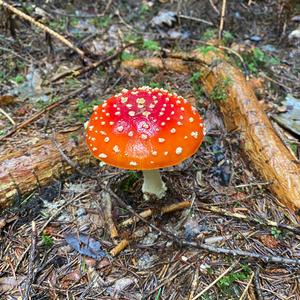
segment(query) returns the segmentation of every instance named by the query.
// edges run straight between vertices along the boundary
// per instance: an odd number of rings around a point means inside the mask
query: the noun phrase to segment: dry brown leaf
[[[80,280],[81,279],[80,270],[76,270],[67,274],[67,275],[63,277],[60,283],[61,287],[61,288],[66,289],[68,288],[76,282]]]

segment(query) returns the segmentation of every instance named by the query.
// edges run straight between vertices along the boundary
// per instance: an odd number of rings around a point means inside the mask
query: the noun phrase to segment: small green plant
[[[221,291],[224,297],[225,296],[231,296],[236,295],[237,290],[235,282],[238,281],[246,281],[248,280],[251,273],[251,270],[247,265],[241,264],[241,270],[237,272],[232,272],[225,276],[221,278],[217,284]]]
[[[149,6],[144,3],[142,3],[140,7],[140,11],[139,9],[140,15],[143,15],[149,11]]]
[[[261,49],[257,48],[254,48],[249,52],[241,54],[250,72],[254,74],[257,74],[260,69],[274,65],[279,64],[280,62],[277,58],[266,55]]]
[[[51,236],[44,234],[42,234],[41,239],[42,237],[42,242],[43,246],[45,246],[47,248],[51,248],[53,246],[54,242]]]
[[[151,40],[147,40],[147,39],[143,41],[143,43],[142,48],[146,50],[152,51],[156,51],[160,50],[160,46],[159,46],[158,42]]]
[[[282,234],[282,231],[276,227],[272,227],[271,229],[271,233],[274,238],[277,239],[281,238]]]
[[[17,75],[14,77],[10,79],[17,84],[21,84],[25,81],[25,77],[22,75]]]
[[[79,18],[73,17],[70,19],[70,26],[75,27],[77,26],[80,20]]]
[[[217,34],[217,33],[216,29],[208,29],[202,34],[201,39],[205,41],[212,40],[210,39],[216,38]]]
[[[215,101],[224,101],[227,99],[228,93],[227,95],[227,90],[228,86],[232,83],[232,80],[231,79],[227,77],[222,82],[221,80],[217,82],[212,91],[210,94],[210,98]]]
[[[208,146],[209,146],[213,145],[214,141],[215,140],[211,137],[207,135],[205,135],[204,138],[203,142]]]
[[[200,73],[202,72],[199,71],[192,73],[191,80],[190,78],[191,83],[198,83],[200,79],[202,74]]]

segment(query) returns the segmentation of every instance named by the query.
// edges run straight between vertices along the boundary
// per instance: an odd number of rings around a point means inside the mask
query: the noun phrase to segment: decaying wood
[[[70,175],[73,171],[72,167],[64,161],[53,141],[49,138],[40,140],[38,144],[32,146],[25,150],[7,153],[0,155],[0,209],[11,206],[14,202],[19,200],[21,196],[25,196],[39,187],[45,186],[49,184],[55,179],[66,175]],[[74,161],[81,165],[85,165],[91,162],[92,158],[87,150],[84,139],[83,129],[77,127],[67,131],[61,132],[55,135],[55,139],[68,156]]]
[[[202,75],[200,80],[207,94],[211,95],[217,88],[222,89],[227,93],[226,99],[222,100],[216,101],[224,118],[226,126],[229,131],[236,131],[240,133],[241,147],[253,165],[256,170],[266,181],[270,182],[269,188],[280,201],[288,207],[294,210],[300,207],[300,166],[299,162],[295,161],[291,154],[274,131],[270,122],[267,116],[260,105],[252,89],[248,84],[241,71],[227,62],[222,52],[217,49],[205,54],[198,52],[190,53],[192,54],[180,53],[174,54],[163,60],[156,58],[137,59],[130,61],[124,61],[123,67],[141,69],[146,66],[152,66],[156,68],[179,72],[189,72],[199,70]]]

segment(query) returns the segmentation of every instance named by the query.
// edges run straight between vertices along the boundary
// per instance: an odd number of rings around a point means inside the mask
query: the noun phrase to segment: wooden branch
[[[217,50],[213,50],[208,53],[204,54],[196,52],[190,54],[184,53],[178,53],[169,58],[162,60],[158,58],[146,58],[123,62],[123,67],[130,68],[137,68],[141,69],[146,66],[152,66],[156,68],[179,72],[194,72],[195,68],[202,73],[201,82],[208,95],[212,95],[217,88],[223,88],[227,99],[216,101],[224,118],[226,126],[229,131],[236,131],[240,133],[241,148],[249,159],[256,170],[265,181],[270,182],[269,188],[279,200],[289,208],[294,210],[300,207],[300,166],[299,162],[295,160],[289,151],[284,145],[273,129],[272,125],[262,108],[259,104],[254,92],[239,69],[229,64],[224,57],[224,52]],[[227,82],[226,86],[223,82]]]
[[[5,8],[11,12],[15,14],[21,18],[24,19],[40,29],[54,37],[67,46],[77,53],[82,57],[84,57],[85,53],[77,47],[75,46],[69,41],[61,35],[57,33],[53,30],[41,23],[37,21],[30,16],[29,16],[18,9],[9,4],[4,1],[0,0],[0,7],[1,5]]]
[[[45,186],[49,184],[54,180],[64,176],[72,174],[73,168],[65,162],[57,148],[50,139],[42,139],[39,143],[27,149],[10,152],[0,155],[0,209],[11,206],[14,202],[29,194],[37,188]],[[69,157],[81,165],[87,165],[93,160],[86,147],[84,138],[83,129],[77,127],[60,133],[55,136],[56,141],[59,143]]]

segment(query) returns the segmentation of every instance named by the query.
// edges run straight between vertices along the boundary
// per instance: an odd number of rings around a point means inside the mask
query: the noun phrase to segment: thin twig
[[[185,201],[181,202],[169,205],[163,207],[158,211],[161,212],[163,214],[169,213],[187,208],[191,206],[191,202],[189,201]],[[132,217],[125,220],[119,225],[123,227],[128,226],[138,222],[141,220],[135,217]],[[147,209],[139,214],[140,216],[144,218],[148,218],[152,216],[155,212],[155,210],[149,209]]]
[[[109,191],[114,198],[116,199],[120,206],[126,209],[135,216],[142,220],[146,224],[158,232],[165,237],[177,243],[182,246],[204,250],[213,253],[233,256],[234,257],[238,256],[262,261],[266,263],[272,263],[294,265],[300,265],[300,259],[292,259],[279,256],[275,256],[263,255],[246,251],[235,249],[222,248],[216,247],[202,243],[196,242],[190,242],[164,229],[160,229],[142,217],[137,213],[118,196],[109,188],[103,186],[102,189]]]
[[[15,125],[15,123],[13,119],[1,108],[0,109],[0,113],[1,113],[11,122],[14,127]]]
[[[203,23],[211,26],[215,25],[212,22],[199,18],[194,17],[180,14],[179,17],[179,18],[188,20],[192,20],[193,21]]]
[[[181,270],[180,271],[175,273],[173,276],[169,277],[164,280],[163,281],[163,282],[158,285],[146,295],[145,299],[147,299],[150,295],[154,293],[162,287],[168,283],[172,281],[177,277],[181,275],[183,273],[187,271],[193,264],[193,263],[190,265],[186,266]]]
[[[222,5],[221,15],[219,28],[219,32],[218,36],[220,40],[222,39],[222,35],[224,27],[224,23],[225,17],[226,8],[227,0],[223,0]]]
[[[62,99],[51,104],[47,106],[46,107],[18,125],[7,133],[4,136],[0,137],[0,141],[1,141],[12,135],[19,130],[26,127],[34,121],[38,119],[40,117],[47,112],[48,112],[54,108],[59,106],[64,103],[73,98],[85,90],[89,87],[90,87],[90,84],[89,84],[72,92],[68,95]]]
[[[261,292],[259,277],[260,272],[260,268],[261,267],[257,266],[254,274],[254,282],[255,292],[258,300],[264,300],[264,296],[262,294],[262,290]]]
[[[193,280],[191,285],[191,289],[188,300],[192,300],[194,296],[195,292],[197,288],[199,277],[199,268],[196,268]]]
[[[249,216],[239,213],[234,213],[218,207],[214,205],[210,206],[201,204],[202,203],[198,203],[197,206],[202,209],[216,213],[224,216],[231,217],[241,220],[246,220],[250,222],[262,225],[273,227],[290,231],[296,234],[300,234],[300,227],[297,227],[285,224],[278,223],[274,221],[267,219],[261,219],[257,217],[253,217]]]
[[[252,272],[252,273],[248,282],[242,294],[239,299],[240,300],[244,300],[248,291],[249,288],[253,280],[255,273],[256,272]]]
[[[34,278],[34,270],[33,272],[34,262],[36,257],[37,237],[36,225],[35,221],[32,221],[32,230],[31,245],[31,249],[29,261],[27,277],[26,283],[25,294],[24,300],[28,300],[30,299],[30,295],[31,285]]]
[[[222,278],[228,273],[234,269],[234,268],[238,263],[238,261],[237,261],[233,264],[220,275],[212,282],[205,288],[192,299],[192,300],[196,300],[197,299],[201,296],[212,287]]]
[[[300,259],[292,259],[279,256],[262,255],[260,254],[236,249],[232,249],[222,248],[216,247],[202,243],[196,242],[190,242],[185,239],[179,237],[171,232],[164,229],[160,229],[148,221],[137,213],[128,205],[117,195],[109,188],[105,186],[102,186],[102,190],[109,192],[116,200],[119,204],[121,206],[126,209],[134,216],[141,220],[146,224],[166,238],[173,241],[182,246],[204,250],[213,253],[226,255],[230,255],[234,257],[238,256],[252,259],[259,260],[266,263],[272,263],[292,265],[300,265]],[[64,153],[64,157],[68,157],[65,155]]]
[[[213,2],[214,1],[210,0],[209,1],[214,11],[219,15],[220,15],[220,12],[216,6]]]
[[[85,53],[77,47],[75,46],[69,41],[61,35],[56,32],[43,24],[37,21],[30,16],[24,13],[18,9],[7,3],[1,0],[0,1],[0,5],[1,5],[5,8],[18,16],[23,19],[24,19],[42,30],[47,33],[56,38],[64,44],[73,50],[77,53],[82,57],[84,57]]]

